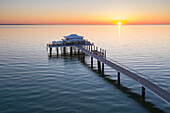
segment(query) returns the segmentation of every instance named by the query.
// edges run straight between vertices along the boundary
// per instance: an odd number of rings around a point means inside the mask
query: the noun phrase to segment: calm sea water
[[[90,69],[90,59],[87,55],[85,63],[80,62],[76,56],[70,57],[68,56],[49,59],[46,49],[46,43],[56,40],[60,40],[64,35],[68,35],[72,33],[76,33],[83,36],[87,39],[93,42],[98,46],[107,50],[107,57],[108,57],[119,62],[144,74],[149,77],[151,81],[158,81],[153,83],[158,85],[162,88],[170,92],[170,33],[170,25],[146,26],[122,26],[121,28],[120,37],[118,34],[118,30],[117,26],[86,26],[88,25],[80,26],[59,26],[55,25],[27,26],[22,25],[12,26],[0,26],[0,112],[3,113],[60,113],[69,113],[73,112],[82,113],[96,113],[131,112],[139,113],[156,112],[170,112],[170,106],[153,94],[146,90],[146,99],[144,103],[141,99],[141,85],[126,76],[121,74],[121,81],[120,85],[117,85],[116,78],[117,78],[115,70],[105,66],[105,74],[110,76],[103,77],[94,70]]]

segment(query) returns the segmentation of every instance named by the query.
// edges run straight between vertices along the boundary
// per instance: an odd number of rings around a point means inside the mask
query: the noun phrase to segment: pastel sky
[[[118,21],[121,21],[126,24],[170,24],[170,0],[0,0],[0,24],[113,24]]]

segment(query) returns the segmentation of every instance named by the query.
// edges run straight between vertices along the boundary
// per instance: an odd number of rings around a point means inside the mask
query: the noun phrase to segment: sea
[[[146,88],[145,100],[142,99],[141,90],[142,85],[133,80],[125,75],[120,74],[120,85],[117,81],[117,71],[105,65],[105,76],[101,75],[97,70],[97,62],[94,58],[94,67],[92,70],[90,63],[90,56],[85,56],[85,62],[80,61],[76,55],[70,56],[68,55],[55,57],[56,51],[57,50],[53,49],[53,58],[49,57],[48,52],[46,48],[46,44],[51,42],[60,40],[66,36],[72,34],[77,34],[92,42],[97,46],[106,50],[107,54],[107,58],[111,59],[141,73],[155,84],[170,93],[170,25],[123,25],[119,27],[115,25],[0,25],[0,113],[152,113],[163,112],[170,113],[170,105],[162,100],[147,89]]]

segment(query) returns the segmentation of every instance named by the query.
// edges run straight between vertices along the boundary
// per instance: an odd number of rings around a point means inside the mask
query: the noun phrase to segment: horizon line
[[[115,24],[0,24],[1,25],[117,25]],[[170,24],[122,24],[125,25],[170,25]]]

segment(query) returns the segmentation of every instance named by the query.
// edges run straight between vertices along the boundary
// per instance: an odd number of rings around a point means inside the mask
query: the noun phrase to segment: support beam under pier
[[[91,68],[93,68],[93,57],[91,57]]]
[[[117,79],[119,85],[120,83],[120,72],[118,72]]]
[[[102,75],[104,75],[104,63],[102,63]]]
[[[101,70],[101,62],[100,61],[96,61],[98,62],[98,71],[100,74]]]
[[[78,58],[80,58],[80,49],[78,49]]]
[[[72,55],[72,47],[70,47],[70,55]]]
[[[82,58],[82,62],[85,62],[85,53],[83,51],[82,56],[81,60]]]
[[[66,47],[63,47],[64,56],[66,53]]]
[[[74,47],[74,55],[76,55],[76,47]]]
[[[50,47],[50,57],[52,57],[52,47]]]
[[[144,101],[145,98],[145,89],[142,85],[142,97]]]
[[[57,57],[59,53],[58,47],[56,47]]]

